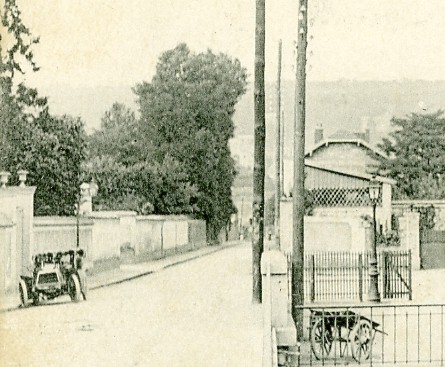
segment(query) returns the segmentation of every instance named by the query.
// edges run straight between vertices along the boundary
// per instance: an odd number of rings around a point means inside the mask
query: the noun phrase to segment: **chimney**
[[[368,116],[363,116],[361,119],[361,128],[360,135],[362,136],[363,140],[369,143],[370,139],[370,117]]]
[[[364,138],[365,141],[369,143],[370,141],[370,129],[368,128],[366,129],[365,130],[363,134]]]
[[[316,144],[322,140],[323,140],[323,128],[321,124],[320,124],[316,126],[314,133],[314,143]]]

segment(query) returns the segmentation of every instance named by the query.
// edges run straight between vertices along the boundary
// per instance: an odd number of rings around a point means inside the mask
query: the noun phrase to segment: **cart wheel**
[[[370,357],[371,347],[374,338],[375,332],[372,327],[371,323],[367,320],[361,319],[354,327],[351,332],[351,350],[353,358],[358,362],[362,360],[366,360]]]
[[[77,275],[72,273],[68,281],[68,292],[72,301],[77,302],[82,300],[82,294],[79,279]]]
[[[333,342],[333,337],[331,328],[325,321],[323,324],[323,319],[319,318],[314,324],[311,330],[310,341],[311,339],[311,349],[314,355],[317,360],[324,359],[329,355]]]
[[[22,278],[19,283],[19,289],[21,305],[23,307],[28,307],[31,303],[29,299],[28,289],[25,281]]]

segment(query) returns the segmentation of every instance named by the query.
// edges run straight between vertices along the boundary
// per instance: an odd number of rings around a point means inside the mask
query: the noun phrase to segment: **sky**
[[[143,80],[149,81],[154,73],[159,54],[185,41],[193,51],[200,52],[209,48],[216,52],[223,52],[239,59],[248,70],[253,81],[254,48],[255,0],[249,0],[17,0],[25,23],[40,40],[35,49],[35,59],[42,71],[25,77],[34,86],[68,84],[72,86],[132,86]],[[445,35],[445,0],[309,0],[308,17],[309,21],[308,80],[332,80],[345,79],[368,80],[420,79],[432,80],[444,79]],[[268,0],[266,7],[266,79],[271,81],[276,79],[278,39],[283,38],[283,78],[293,80],[294,44],[297,16],[297,0]]]

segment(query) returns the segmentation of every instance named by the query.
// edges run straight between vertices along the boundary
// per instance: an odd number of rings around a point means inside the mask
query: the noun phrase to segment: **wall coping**
[[[44,216],[40,217],[36,215],[33,219],[33,223],[34,227],[38,226],[42,227],[47,226],[75,226],[77,221],[77,217],[68,217],[48,216]],[[79,224],[82,226],[91,226],[95,223],[90,218],[80,217],[79,220]]]
[[[173,221],[185,221],[196,220],[191,218],[184,215],[142,215],[136,217],[136,220],[159,221],[164,221],[168,220]]]
[[[5,188],[0,188],[0,197],[17,196],[17,195],[21,196],[26,195],[33,195],[37,187],[33,186],[27,186],[23,187],[13,186],[8,186]]]
[[[109,218],[114,219],[112,218],[132,217],[137,217],[137,213],[134,211],[93,211],[92,213],[87,216],[90,218],[99,218],[97,219],[104,218]]]
[[[413,200],[393,200],[392,202],[392,206],[400,206],[421,205],[432,205],[436,204],[437,205],[441,205],[445,206],[445,200],[435,199],[426,200],[428,199],[417,200],[415,199]]]
[[[309,223],[313,222],[317,223],[321,222],[338,223],[362,222],[364,220],[359,217],[355,216],[342,216],[344,217],[328,216],[315,215],[313,216],[304,216],[304,221]]]

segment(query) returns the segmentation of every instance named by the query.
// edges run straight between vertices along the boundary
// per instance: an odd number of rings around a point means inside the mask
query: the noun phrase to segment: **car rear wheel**
[[[28,307],[30,304],[31,303],[29,299],[28,289],[24,280],[22,278],[19,283],[19,289],[21,305],[23,307]]]
[[[82,295],[79,278],[76,274],[71,274],[71,275],[68,282],[68,292],[72,301],[77,302],[82,300]]]

